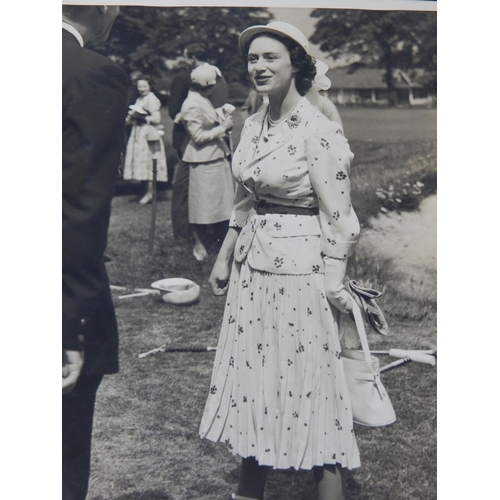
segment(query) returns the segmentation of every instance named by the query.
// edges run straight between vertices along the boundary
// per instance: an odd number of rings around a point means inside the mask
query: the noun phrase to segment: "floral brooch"
[[[301,122],[301,118],[299,114],[295,113],[297,114],[292,114],[291,116],[287,118],[286,122],[291,129],[297,128]]]

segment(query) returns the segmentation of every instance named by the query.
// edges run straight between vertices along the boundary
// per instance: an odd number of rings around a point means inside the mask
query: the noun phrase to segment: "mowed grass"
[[[107,255],[112,259],[107,265],[112,284],[127,287],[129,293],[136,287],[148,287],[154,280],[170,277],[190,278],[201,286],[200,301],[190,306],[168,305],[157,297],[118,299],[123,292],[113,291],[121,336],[120,354],[121,369],[119,374],[105,377],[98,396],[95,419],[92,468],[89,500],[227,500],[237,485],[240,460],[232,455],[224,444],[216,444],[199,439],[198,428],[209,387],[214,352],[167,352],[141,358],[137,355],[164,344],[180,346],[216,346],[225,300],[212,295],[206,282],[216,255],[212,250],[206,262],[200,263],[193,258],[190,246],[174,241],[171,232],[169,191],[162,192],[158,207],[155,244],[152,254],[147,253],[151,206],[139,206],[133,195],[114,197]],[[426,365],[411,363],[381,375],[398,417],[396,424],[380,428],[355,427],[362,460],[361,469],[348,473],[347,498],[361,500],[436,499],[436,369]],[[390,337],[368,333],[372,350],[384,350],[394,347],[408,349],[436,348],[436,298],[422,293],[417,282],[413,291],[402,287],[403,278],[397,274],[391,261],[379,259],[373,251],[357,252],[350,262],[347,276],[386,292],[380,302],[390,326]],[[400,177],[408,168],[412,176],[435,175],[435,140],[372,142],[357,139],[349,142],[356,156],[352,171],[353,203],[365,228],[379,208],[371,197],[377,188]],[[316,498],[312,474],[307,471],[271,471],[266,490],[266,500],[312,500]],[[381,366],[393,359],[380,355]]]

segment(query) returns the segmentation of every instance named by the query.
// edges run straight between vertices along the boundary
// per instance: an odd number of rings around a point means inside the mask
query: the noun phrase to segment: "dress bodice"
[[[293,114],[275,127],[269,128],[267,122],[267,109],[262,110],[246,120],[233,160],[233,174],[238,184],[231,224],[240,227],[244,225],[255,202],[260,201],[287,206],[308,207],[319,207],[319,223],[321,230],[321,252],[325,255],[343,259],[352,253],[359,231],[359,224],[350,200],[350,165],[353,155],[338,123],[329,120],[311,104],[303,98]]]

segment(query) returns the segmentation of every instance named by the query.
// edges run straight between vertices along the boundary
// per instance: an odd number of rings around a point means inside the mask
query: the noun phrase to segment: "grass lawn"
[[[166,352],[139,359],[138,354],[165,344],[215,346],[225,300],[212,295],[206,283],[216,254],[211,252],[207,261],[199,264],[192,256],[190,247],[173,240],[171,233],[169,191],[162,192],[158,207],[155,245],[151,256],[147,250],[151,206],[138,206],[132,194],[114,198],[107,254],[112,260],[107,263],[111,284],[125,286],[130,292],[135,287],[148,287],[155,280],[168,277],[186,277],[201,285],[200,301],[190,306],[176,306],[164,303],[158,297],[119,299],[120,292],[113,291],[121,336],[121,370],[119,374],[106,377],[99,393],[95,418],[92,468],[89,500],[227,500],[237,485],[239,459],[231,455],[226,446],[200,440],[197,432],[209,385],[214,352]],[[436,369],[429,366],[411,363],[382,375],[398,417],[396,424],[380,428],[355,427],[362,463],[361,469],[348,474],[347,498],[361,500],[434,499],[436,495]],[[387,338],[369,333],[370,348],[383,350],[393,347],[410,349],[436,348],[436,297],[405,289],[401,285],[403,279],[390,261],[376,258],[372,252],[364,251],[351,259],[348,276],[386,291],[381,304],[392,331]],[[435,141],[428,137],[402,142],[364,140],[357,138],[350,142],[356,157],[353,167],[353,203],[364,226],[369,225],[369,217],[380,212],[380,201],[374,194],[377,188],[407,180],[435,179]],[[265,500],[312,500],[316,497],[311,472],[273,471],[269,476]],[[382,365],[392,360],[380,355]]]

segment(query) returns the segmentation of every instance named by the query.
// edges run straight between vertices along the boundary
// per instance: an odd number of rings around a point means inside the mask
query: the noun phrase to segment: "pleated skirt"
[[[243,457],[255,457],[260,465],[266,465],[278,469],[309,469],[327,464],[338,464],[349,469],[360,467],[359,453],[354,433],[350,400],[343,372],[337,324],[333,311],[324,292],[324,274],[296,275],[279,275],[254,270],[245,262],[233,264],[224,316],[218,343],[209,392],[200,427],[200,436],[211,441],[227,443],[233,454]]]

